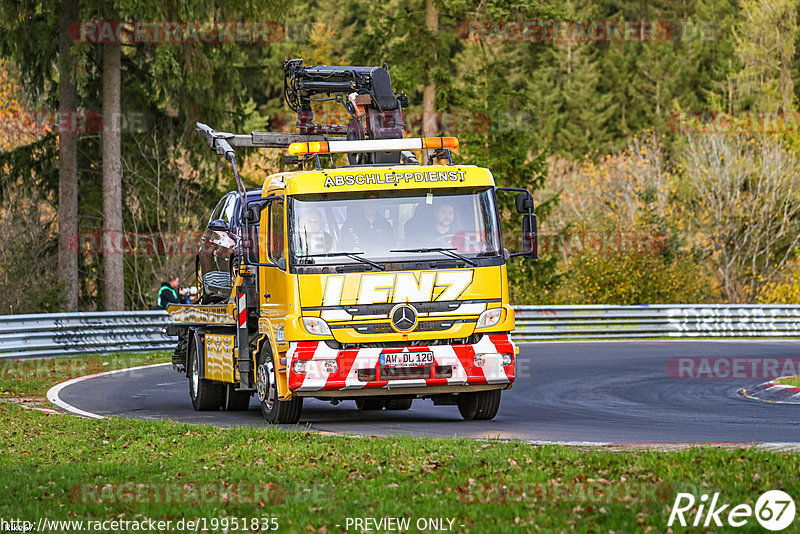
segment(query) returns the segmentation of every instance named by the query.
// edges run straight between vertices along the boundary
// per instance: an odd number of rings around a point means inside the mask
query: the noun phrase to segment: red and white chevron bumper
[[[400,347],[361,348],[339,350],[331,348],[324,342],[291,342],[287,355],[289,366],[289,389],[293,392],[336,391],[389,388],[416,388],[438,386],[500,385],[513,383],[515,375],[515,346],[508,334],[486,334],[477,344]],[[425,364],[413,367],[381,365],[384,361],[398,358],[389,355],[408,352],[410,359],[425,360]]]

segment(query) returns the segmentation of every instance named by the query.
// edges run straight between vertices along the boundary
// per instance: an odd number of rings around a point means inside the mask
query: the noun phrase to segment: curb
[[[789,377],[780,377],[757,385],[740,389],[739,394],[746,398],[766,402],[784,404],[800,404],[800,387],[785,385],[777,381],[782,378],[791,378]]]

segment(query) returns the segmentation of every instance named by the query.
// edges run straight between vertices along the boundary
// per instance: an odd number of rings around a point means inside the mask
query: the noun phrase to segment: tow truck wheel
[[[495,417],[499,408],[501,395],[501,390],[497,390],[483,391],[471,393],[463,393],[458,396],[457,403],[459,411],[465,420],[490,420]]]
[[[259,363],[256,370],[256,380],[257,394],[260,402],[262,413],[266,421],[271,424],[294,424],[298,422],[301,414],[303,401],[302,397],[294,397],[289,401],[280,400],[278,396],[275,366],[271,352],[267,346],[263,348],[259,357]]]
[[[193,406],[196,411],[206,411],[219,410],[222,404],[223,384],[203,379],[200,378],[198,352],[195,339],[191,339],[189,353],[189,389],[191,401]]]
[[[387,410],[408,410],[412,405],[413,399],[409,398],[399,398],[395,399],[390,399],[386,401],[386,406],[385,406]]]
[[[226,411],[244,411],[249,409],[250,399],[252,395],[252,391],[239,391],[235,389],[233,384],[227,384],[224,391],[222,407]]]
[[[364,411],[373,411],[382,410],[386,406],[386,402],[384,399],[366,398],[359,398],[355,400],[357,409]]]

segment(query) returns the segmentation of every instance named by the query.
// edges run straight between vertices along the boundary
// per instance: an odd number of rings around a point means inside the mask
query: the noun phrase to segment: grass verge
[[[800,455],[741,449],[701,447],[672,452],[610,452],[599,449],[425,438],[349,438],[265,427],[223,429],[164,421],[145,421],[120,419],[88,420],[27,410],[14,403],[0,403],[0,517],[36,521],[40,518],[71,520],[172,520],[205,518],[209,526],[223,518],[276,518],[280,532],[346,532],[347,518],[408,517],[413,525],[421,518],[451,518],[456,532],[562,531],[603,532],[664,531],[676,490],[700,495],[720,491],[720,503],[753,503],[767,489],[782,489],[797,496]],[[611,497],[595,500],[596,493],[580,491],[574,482],[605,489]],[[633,495],[631,502],[615,502],[623,493]],[[242,488],[242,484],[261,487],[259,494]],[[197,496],[210,486],[212,498]],[[648,502],[636,502],[638,495],[649,495]],[[507,487],[504,502],[501,484]],[[547,503],[547,487],[553,494]]]
[[[391,532],[363,522],[357,529],[356,518],[399,518],[410,521],[404,532],[437,531],[427,519],[440,520],[449,532],[632,532],[665,531],[671,508],[678,490],[699,496],[720,491],[719,503],[754,504],[761,492],[780,488],[797,498],[800,455],[739,448],[699,447],[671,452],[636,450],[624,452],[561,446],[534,446],[524,443],[402,437],[386,438],[350,438],[268,427],[224,429],[166,421],[147,421],[116,418],[89,420],[25,409],[16,403],[4,402],[0,404],[0,518],[25,520],[36,524],[40,519],[80,521],[85,530],[94,521],[173,521],[158,531],[256,532],[278,525],[277,532]],[[42,396],[51,384],[73,375],[69,370],[66,377],[47,376],[28,383],[17,377],[3,377],[2,387],[8,394]],[[169,357],[163,355],[125,356],[127,366],[156,363]],[[76,532],[79,525],[50,525],[47,532]],[[101,368],[117,368],[122,356],[103,357]],[[107,523],[104,532],[124,532],[131,528]],[[754,517],[742,531],[762,531]],[[201,520],[200,529],[186,527],[186,520]]]
[[[15,360],[0,360],[0,400],[24,398],[43,399],[48,389],[58,383],[73,378],[111,370],[170,361],[171,352],[155,352],[153,353],[119,353],[104,355],[90,355],[50,358]]]

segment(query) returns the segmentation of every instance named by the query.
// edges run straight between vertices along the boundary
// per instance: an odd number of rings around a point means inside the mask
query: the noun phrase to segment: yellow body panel
[[[402,189],[428,189],[460,187],[491,186],[495,185],[489,169],[462,165],[448,165],[444,166],[359,167],[348,167],[326,170],[304,171],[282,175],[285,181],[285,191],[288,195],[361,191],[387,192]],[[265,192],[270,186],[269,179],[265,185]]]
[[[500,266],[451,269],[436,269],[336,274],[310,274],[296,275],[300,289],[300,315],[319,317],[327,322],[336,341],[347,343],[367,343],[375,341],[396,341],[467,337],[475,332],[476,322],[480,314],[487,309],[502,307],[511,310],[502,289],[506,285],[504,269]],[[418,325],[408,333],[394,331],[387,315],[394,305],[409,303],[418,310]],[[287,340],[320,339],[307,333],[298,318],[293,324],[285,324]],[[501,324],[484,331],[494,331],[508,321],[501,320]],[[513,311],[504,315],[513,322]],[[423,311],[441,303],[434,311]],[[372,308],[374,312],[364,312],[365,307]]]

